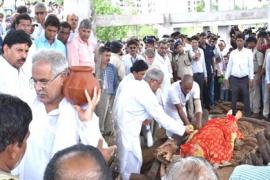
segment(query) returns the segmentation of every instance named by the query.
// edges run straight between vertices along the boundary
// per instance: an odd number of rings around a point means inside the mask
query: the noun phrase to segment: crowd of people
[[[167,137],[175,139],[178,145],[182,143],[185,135],[203,127],[203,112],[214,108],[217,103],[224,101],[231,101],[233,116],[237,111],[237,101],[243,101],[245,116],[258,117],[262,114],[266,121],[269,115],[270,63],[270,35],[266,32],[247,35],[234,27],[231,32],[231,43],[226,42],[216,35],[210,32],[202,32],[190,37],[177,32],[158,38],[154,36],[147,36],[141,40],[135,37],[131,37],[125,42],[114,40],[102,43],[96,43],[92,37],[92,23],[90,19],[81,19],[75,14],[68,14],[65,21],[61,22],[55,13],[50,13],[44,3],[38,3],[34,5],[35,23],[25,8],[16,14],[13,18],[10,29],[2,34],[2,52],[0,61],[0,179],[18,179],[17,175],[22,179],[29,180],[50,179],[112,179],[112,173],[107,164],[117,151],[120,173],[122,179],[151,178],[139,174],[143,163],[142,148],[151,147],[156,139],[156,132],[161,128],[165,128]],[[71,66],[88,66],[92,68],[92,73],[100,84],[100,89],[95,88],[93,98],[85,90],[88,106],[75,106],[65,98],[62,87],[67,74],[67,68]],[[201,176],[210,179],[218,178],[211,165],[204,160],[195,157],[182,159],[169,169],[162,179],[176,179],[187,174],[192,178]]]

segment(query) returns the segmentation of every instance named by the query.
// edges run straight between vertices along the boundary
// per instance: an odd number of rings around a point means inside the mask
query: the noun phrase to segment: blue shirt
[[[207,75],[210,76],[211,76],[211,75],[213,72],[213,66],[212,68],[214,53],[214,48],[207,44],[206,45],[205,47],[204,47],[200,45],[200,47],[204,52],[205,62],[207,71]]]
[[[231,175],[229,180],[269,180],[270,178],[270,167],[268,163],[268,166],[257,166],[245,165],[241,165],[236,167]]]
[[[62,53],[66,58],[66,48],[64,44],[56,38],[55,39],[53,43],[51,44],[49,44],[49,43],[45,36],[45,33],[42,33],[39,38],[36,39],[35,42],[36,49],[52,49]]]

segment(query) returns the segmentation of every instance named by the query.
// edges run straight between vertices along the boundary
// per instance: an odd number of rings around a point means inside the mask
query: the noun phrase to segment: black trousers
[[[204,73],[194,73],[193,76],[194,81],[197,82],[200,88],[200,96],[202,107],[204,107]]]
[[[237,111],[237,106],[236,106],[239,95],[239,93],[241,93],[243,98],[244,108],[245,116],[250,116],[251,114],[250,106],[249,93],[249,80],[248,76],[242,77],[243,78],[239,78],[232,76],[230,78],[230,84],[232,91],[232,109],[233,115],[235,115]]]

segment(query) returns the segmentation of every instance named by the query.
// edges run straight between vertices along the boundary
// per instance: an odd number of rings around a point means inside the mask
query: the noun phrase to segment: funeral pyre
[[[226,172],[225,177],[221,177],[221,179],[227,179],[234,167],[240,164],[261,165],[265,165],[270,162],[270,123],[266,121],[258,119],[243,117],[241,113],[237,113],[235,117],[231,115],[224,115],[221,117],[213,118],[208,121],[202,129],[191,134],[186,142],[178,147],[176,145],[176,141],[168,140],[163,144],[155,149],[155,159],[148,173],[151,177],[155,177],[155,179],[159,179],[162,168],[169,164],[174,154],[179,154],[183,157],[188,156],[199,156],[203,157],[220,170],[221,174]],[[227,173],[227,166],[231,169]],[[222,109],[224,113],[226,109]]]

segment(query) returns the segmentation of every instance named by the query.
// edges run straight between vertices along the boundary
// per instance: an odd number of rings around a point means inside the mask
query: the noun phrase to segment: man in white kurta
[[[154,68],[149,70],[146,74],[145,79],[141,81],[131,80],[126,83],[118,97],[118,102],[116,103],[115,112],[114,112],[117,119],[117,136],[118,138],[117,143],[119,152],[120,164],[120,172],[123,178],[123,179],[127,179],[134,174],[139,174],[142,163],[142,155],[139,136],[143,122],[146,119],[153,118],[158,122],[166,129],[172,132],[181,136],[185,133],[186,127],[171,118],[167,115],[165,113],[158,101],[154,93],[160,86],[163,78],[163,73],[158,69]]]
[[[62,87],[65,77],[63,72],[67,66],[67,62],[64,56],[60,53],[53,50],[45,50],[39,52],[33,57],[32,84],[35,89],[37,96],[31,107],[33,114],[33,119],[30,125],[30,135],[27,142],[28,145],[22,162],[19,167],[19,171],[20,179],[29,180],[42,180],[45,169],[48,163],[55,153],[58,151],[79,143],[95,146],[96,147],[99,139],[103,139],[99,127],[99,122],[97,116],[93,112],[97,103],[88,99],[88,106],[85,110],[78,106],[76,108],[65,99],[62,93]]]
[[[26,73],[22,68],[25,63],[28,53],[28,51],[32,43],[30,36],[21,30],[15,30],[8,33],[4,40],[3,45],[3,53],[0,57],[0,93],[4,93],[19,97],[26,102],[30,101],[32,96],[34,98],[34,92],[30,90],[29,84],[29,80]]]

